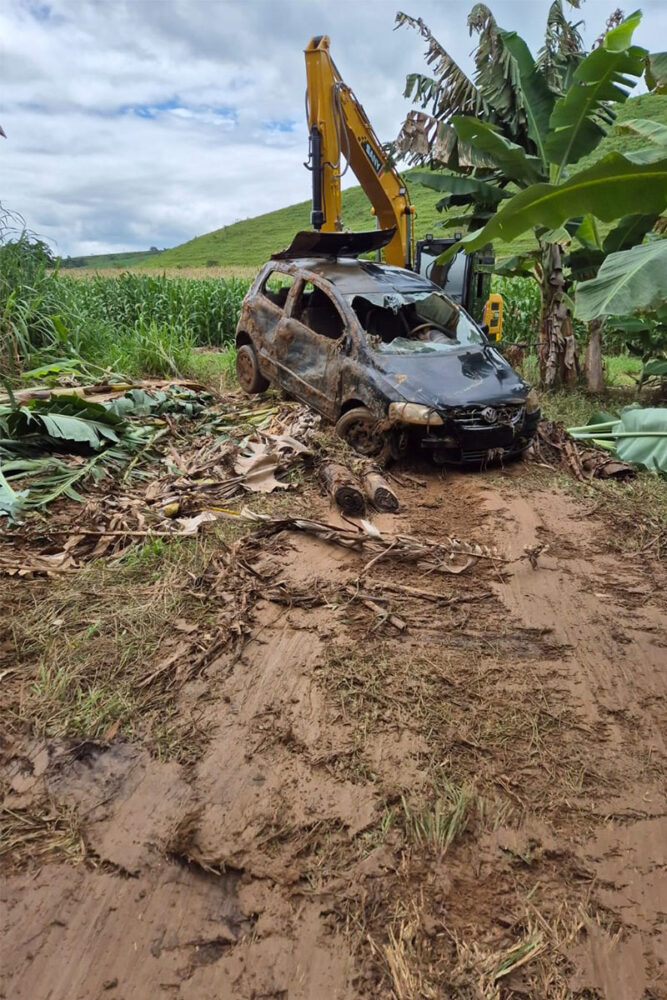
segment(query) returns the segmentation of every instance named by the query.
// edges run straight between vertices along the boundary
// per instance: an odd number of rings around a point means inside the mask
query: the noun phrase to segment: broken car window
[[[465,345],[485,343],[482,333],[456,303],[442,293],[425,290],[408,294],[392,293],[369,293],[362,295],[351,295],[347,297],[368,336],[369,343],[377,352],[397,354],[445,352]]]
[[[336,306],[328,295],[318,287],[309,282],[305,282],[292,311],[292,317],[311,329],[316,333],[329,339],[337,339],[342,335],[344,326],[342,317]]]
[[[279,271],[271,271],[265,280],[261,289],[262,294],[272,302],[282,308],[284,307],[289,291],[294,281],[292,276]]]
[[[466,256],[465,252],[460,252],[451,260],[445,264],[438,264],[437,260],[442,250],[437,250],[430,254],[422,249],[420,265],[420,271],[435,284],[446,290],[446,294],[458,304],[462,301],[464,290],[466,267]]]

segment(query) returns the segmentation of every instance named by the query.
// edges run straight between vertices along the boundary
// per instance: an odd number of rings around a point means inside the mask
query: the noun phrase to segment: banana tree
[[[475,84],[466,79],[420,21],[414,23],[429,41],[430,59],[440,76],[429,84],[426,78],[408,79],[408,91],[429,111],[411,114],[396,146],[439,170],[416,174],[418,181],[442,193],[439,210],[465,205],[469,214],[457,216],[456,225],[478,226],[483,208],[489,220],[463,238],[456,248],[471,251],[494,241],[509,242],[531,230],[536,238],[536,249],[516,262],[520,273],[533,276],[541,284],[542,304],[538,357],[543,384],[552,386],[572,381],[577,375],[577,358],[564,268],[568,262],[564,247],[574,239],[589,251],[596,218],[609,223],[623,218],[614,240],[625,234],[624,247],[640,240],[665,205],[665,168],[659,156],[645,159],[613,153],[575,174],[570,168],[595,150],[616,118],[611,103],[622,103],[647,66],[648,53],[631,42],[641,16],[638,11],[605,32],[598,47],[585,54],[577,28],[566,20],[560,0],[555,0],[550,9],[545,46],[535,60],[519,35],[499,29],[489,9],[478,3],[468,20],[472,30],[480,30]],[[438,89],[438,79],[447,83]]]

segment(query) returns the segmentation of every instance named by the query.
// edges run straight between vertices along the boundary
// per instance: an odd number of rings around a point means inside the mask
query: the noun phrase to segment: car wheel
[[[249,394],[256,394],[264,391],[268,388],[270,383],[260,372],[255,351],[252,345],[244,344],[238,348],[236,356],[236,372],[238,381],[242,389]]]
[[[368,408],[361,406],[347,411],[338,421],[335,428],[337,435],[361,455],[378,459],[385,457],[388,446],[388,440],[387,435],[378,429],[378,421]]]

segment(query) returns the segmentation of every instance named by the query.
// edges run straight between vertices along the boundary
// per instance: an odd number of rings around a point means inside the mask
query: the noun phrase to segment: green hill
[[[159,250],[150,250],[146,251],[129,251],[105,254],[60,258],[60,269],[95,268],[111,268],[126,269],[139,264],[143,264],[150,258],[160,254]]]

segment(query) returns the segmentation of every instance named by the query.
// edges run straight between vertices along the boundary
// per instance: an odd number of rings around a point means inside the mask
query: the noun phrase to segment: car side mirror
[[[480,327],[483,333],[487,336],[489,335],[489,328],[488,324],[484,323]]]

